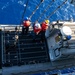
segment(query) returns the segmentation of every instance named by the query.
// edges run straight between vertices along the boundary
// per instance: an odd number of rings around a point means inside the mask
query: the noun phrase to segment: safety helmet
[[[36,22],[38,23],[35,23],[35,27],[37,28],[41,28],[40,23]]]
[[[30,19],[27,17],[25,17],[24,20],[26,20],[26,21]]]
[[[45,21],[48,25],[50,21],[49,20],[45,20]]]

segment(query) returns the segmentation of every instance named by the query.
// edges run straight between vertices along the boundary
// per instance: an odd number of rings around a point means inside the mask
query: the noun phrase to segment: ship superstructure
[[[9,26],[1,26],[2,29],[1,34],[1,41],[2,49],[1,47],[2,53],[2,61],[3,67],[2,65],[3,73],[4,75],[7,74],[5,75],[19,74],[17,75],[22,74],[29,74],[44,71],[49,71],[59,69],[70,67],[75,65],[75,55],[74,57],[75,51],[75,22],[71,21],[55,21],[51,23],[50,23],[49,27],[45,34],[46,36],[45,42],[41,42],[40,39],[41,34],[38,35],[40,36],[37,36],[36,42],[33,42],[33,29],[34,28],[30,27],[28,35],[23,35],[21,34],[22,30],[22,26],[14,25],[16,26],[10,25],[12,26],[7,25]],[[66,30],[66,31],[68,34],[71,33],[71,38],[67,40],[65,36],[63,35],[66,34],[63,28],[65,27],[63,26],[67,26],[71,31],[70,32]],[[16,28],[17,26],[17,30],[15,30]],[[18,40],[16,39],[14,38],[18,38]],[[72,30],[72,34],[71,32]]]
[[[0,53],[1,57],[0,61],[0,74],[2,71],[2,75],[23,75],[35,73],[40,72],[52,71],[53,70],[61,69],[70,67],[75,66],[75,22],[71,21],[54,21],[50,23],[49,27],[46,32],[45,34],[45,38],[44,42],[41,42],[40,37],[41,39],[41,34],[38,35],[36,41],[37,42],[33,42],[33,28],[34,27],[30,26],[29,31],[27,35],[22,35],[22,25],[0,25]],[[69,0],[66,0],[60,4],[56,9],[47,16],[46,15],[46,19],[51,19],[49,18]],[[37,20],[38,22],[41,19],[44,14],[50,7],[55,0],[52,0],[48,6],[44,9],[43,13],[41,13]],[[33,15],[34,15],[36,11],[39,7],[44,1],[45,0],[41,0],[40,2],[33,11],[29,18],[31,19]],[[28,5],[29,0],[27,0],[26,7],[24,10],[24,14],[23,12],[21,23],[23,21],[24,15],[26,11],[26,9]],[[71,3],[75,4],[74,0],[70,0],[71,2]]]

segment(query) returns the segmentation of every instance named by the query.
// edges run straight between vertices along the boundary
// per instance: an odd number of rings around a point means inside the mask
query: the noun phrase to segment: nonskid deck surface
[[[46,43],[46,39],[45,42],[41,43],[40,40],[41,35],[37,36],[35,43],[33,40],[33,37],[32,33],[33,35],[32,31],[28,31],[30,32],[26,35],[22,35],[21,32],[17,34],[19,34],[19,39],[17,43],[15,44],[17,45],[14,45],[15,39],[14,38],[16,34],[15,31],[10,31],[12,32],[8,31],[5,31],[3,35],[5,35],[3,37],[5,42],[4,47],[5,45],[4,49],[5,47],[4,51],[4,55],[3,58],[4,56],[3,62],[3,66],[10,66],[17,65],[32,64],[46,62],[50,61],[49,60],[48,51]]]

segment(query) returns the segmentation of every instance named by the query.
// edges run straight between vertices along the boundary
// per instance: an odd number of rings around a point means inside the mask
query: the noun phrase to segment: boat
[[[33,42],[33,28],[31,25],[29,29],[28,35],[23,35],[21,34],[22,30],[22,25],[6,25],[0,24],[0,40],[1,38],[0,47],[0,53],[1,57],[0,61],[0,75],[2,72],[2,75],[24,75],[36,73],[42,72],[46,72],[56,70],[67,68],[69,68],[73,66],[75,66],[75,35],[75,22],[72,20],[60,20],[56,21],[52,21],[49,25],[48,29],[47,29],[45,34],[45,38],[44,42],[41,42],[40,40],[41,34],[38,35],[36,41],[37,42]],[[49,19],[56,11],[62,7],[62,5],[66,4],[67,0],[65,0],[62,4],[57,7],[54,11],[47,16],[47,19]],[[38,21],[40,20],[43,15],[50,7],[55,0],[53,0],[50,3],[43,12],[40,16],[39,18],[38,16]],[[43,2],[45,0],[41,0],[41,1],[36,8],[32,13],[29,18],[32,18],[36,11]],[[25,7],[21,22],[23,21],[24,14],[25,14],[26,9]],[[28,0],[26,4],[26,8],[28,4]],[[75,0],[71,0],[71,3],[75,2],[73,1]]]
[[[0,33],[1,37],[1,45],[2,61],[2,71],[3,75],[20,75],[29,74],[47,71],[57,70],[66,68],[70,67],[75,66],[75,55],[74,57],[75,53],[75,22],[71,21],[62,21],[58,20],[60,21],[54,21],[50,23],[49,27],[46,32],[45,34],[46,38],[44,42],[42,44],[40,41],[40,33],[36,40],[36,42],[31,41],[33,40],[33,35],[32,37],[33,32],[33,28],[31,27],[30,26],[28,35],[23,35],[21,34],[22,30],[22,26],[16,25],[7,25],[5,26],[3,25],[2,24]],[[17,41],[15,46],[15,35],[18,35],[19,39]],[[67,39],[66,35],[67,36],[69,35],[71,36]],[[16,26],[18,30],[17,31],[15,30]],[[67,28],[66,30],[65,32],[65,28]]]

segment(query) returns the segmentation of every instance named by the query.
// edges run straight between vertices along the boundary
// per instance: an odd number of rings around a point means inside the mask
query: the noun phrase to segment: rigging
[[[22,23],[24,16],[25,15],[27,6],[28,6],[29,0],[27,0],[26,5],[25,9],[24,7],[24,12],[23,12],[20,24]]]
[[[39,21],[46,11],[49,9],[53,2],[55,2],[55,0],[52,0],[52,2],[50,2],[43,12],[40,14],[40,17],[38,17],[37,21]]]
[[[44,1],[45,0],[41,0],[41,2],[37,5],[35,9],[32,13],[29,18],[31,19],[33,15],[34,15],[36,11]]]
[[[65,4],[67,4],[65,3],[69,0],[65,0],[62,4],[57,7],[51,14],[47,16],[47,20],[48,19],[59,9]]]

